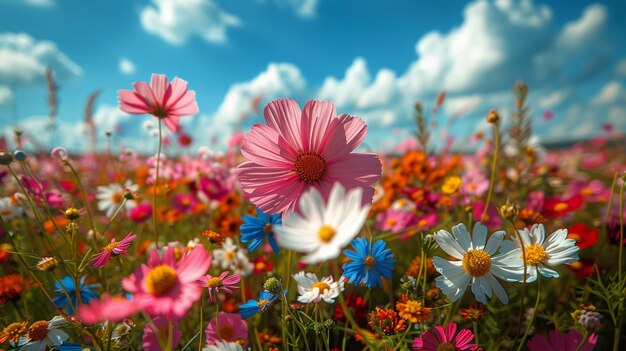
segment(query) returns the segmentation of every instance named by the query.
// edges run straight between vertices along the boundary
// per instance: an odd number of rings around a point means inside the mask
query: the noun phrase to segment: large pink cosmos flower
[[[445,331],[442,326],[435,326],[434,333],[426,330],[419,338],[415,338],[411,350],[418,351],[426,350],[424,351],[449,350],[463,351],[468,350],[473,351],[478,349],[478,345],[469,343],[474,339],[474,335],[469,329],[463,329],[457,334],[457,327],[456,323],[448,323],[445,327]]]
[[[255,124],[245,138],[240,150],[248,161],[237,167],[237,175],[242,186],[245,199],[258,206],[263,212],[270,214],[294,210],[300,196],[311,187],[315,187],[327,200],[334,182],[339,182],[348,190],[358,187],[363,188],[363,203],[370,203],[375,190],[370,186],[381,177],[381,163],[379,157],[372,153],[355,153],[351,152],[365,139],[367,128],[362,119],[344,114],[336,116],[335,106],[329,102],[308,101],[301,112],[297,103],[290,99],[281,99],[270,102],[264,109],[264,114],[267,125]]]
[[[188,83],[178,77],[174,78],[171,85],[165,75],[152,74],[149,86],[146,82],[136,82],[133,84],[134,90],[122,90],[118,91],[118,97],[121,110],[131,114],[150,114],[163,120],[167,128],[173,133],[178,133],[180,129],[179,117],[197,114],[199,110],[195,98],[195,92],[187,90]]]
[[[198,286],[197,282],[207,271],[211,264],[211,257],[202,246],[198,244],[191,252],[187,253],[177,262],[175,256],[175,249],[171,247],[166,248],[162,258],[159,255],[157,250],[153,249],[147,265],[143,264],[135,270],[134,274],[122,280],[122,285],[125,290],[134,294],[133,301],[137,301],[151,316],[158,315],[178,319],[182,318],[195,302],[200,298],[202,289]]]

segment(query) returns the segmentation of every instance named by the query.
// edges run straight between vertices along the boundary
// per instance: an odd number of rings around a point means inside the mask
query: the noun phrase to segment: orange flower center
[[[308,183],[313,183],[319,181],[324,175],[326,171],[327,167],[327,163],[321,156],[316,153],[312,152],[306,152],[299,155],[295,162],[295,171],[298,175],[301,181]]]
[[[364,260],[366,267],[368,270],[372,268],[376,263],[376,260],[371,256],[367,256],[365,260]]]
[[[48,335],[49,331],[48,326],[48,322],[44,320],[43,320],[35,322],[31,325],[28,331],[28,336],[29,340],[34,341],[38,341],[42,340]]]
[[[162,264],[155,267],[149,272],[145,282],[146,290],[151,294],[155,296],[160,296],[164,294],[170,290],[175,284],[177,279],[177,273],[170,265]]]
[[[273,227],[271,223],[266,223],[263,228],[263,232],[266,234],[268,234],[272,233],[273,229]]]
[[[259,299],[258,304],[259,309],[263,309],[269,302],[269,300],[260,300]]]
[[[318,232],[318,236],[321,241],[326,243],[331,241],[333,237],[334,237],[336,233],[332,226],[325,225],[320,228]]]
[[[330,287],[327,283],[323,282],[317,282],[313,284],[312,283],[311,289],[317,288],[319,289],[319,293],[324,293],[325,291],[330,289]]]
[[[563,202],[558,202],[554,207],[554,211],[558,212],[563,211],[567,209],[568,209],[569,205],[568,204]]]
[[[485,275],[490,270],[491,266],[491,257],[488,253],[481,249],[471,250],[463,256],[462,263],[463,269],[472,276],[477,277]]]
[[[117,193],[113,193],[111,199],[113,203],[120,203],[122,202],[124,197],[123,198],[123,193],[115,192]]]
[[[223,285],[223,284],[222,280],[218,277],[212,277],[207,280],[205,284],[207,288],[213,288],[222,287]]]

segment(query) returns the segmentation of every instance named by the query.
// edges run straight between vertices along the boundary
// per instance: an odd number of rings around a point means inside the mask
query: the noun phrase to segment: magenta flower
[[[91,300],[89,304],[82,304],[78,306],[77,313],[80,320],[83,323],[91,325],[106,321],[113,322],[119,322],[137,313],[142,307],[134,301],[121,296],[111,296],[105,293],[100,300],[96,299]]]
[[[572,329],[566,334],[565,334],[557,330],[551,330],[547,339],[545,336],[537,334],[526,343],[530,351],[567,351],[576,350],[578,346],[581,342],[583,337],[577,330]],[[582,346],[581,351],[591,351],[595,347],[598,338],[596,334],[592,333],[585,344]]]
[[[238,284],[242,277],[238,274],[234,274],[227,276],[229,272],[226,271],[221,273],[219,277],[214,277],[210,274],[203,277],[201,279],[199,282],[199,286],[208,288],[208,293],[211,301],[215,302],[215,296],[212,294],[217,294],[223,291],[231,294],[233,293],[232,289],[238,288]]]
[[[316,188],[327,201],[334,183],[339,182],[348,190],[359,187],[363,189],[363,204],[370,203],[375,190],[370,186],[381,177],[381,163],[378,156],[372,153],[353,153],[352,151],[361,144],[366,135],[367,127],[361,119],[344,114],[336,116],[335,106],[329,102],[308,101],[301,112],[296,102],[290,99],[283,99],[270,102],[263,111],[267,125],[255,124],[245,138],[240,150],[248,161],[237,167],[237,175],[242,186],[245,198],[257,206],[266,214],[275,214],[284,211],[288,212],[294,210],[301,195],[312,187]]]
[[[179,117],[197,114],[199,110],[195,98],[195,92],[187,90],[188,83],[178,77],[174,78],[171,85],[165,75],[156,74],[152,74],[149,86],[146,82],[136,82],[133,84],[134,90],[122,90],[118,91],[118,98],[121,110],[131,114],[150,114],[163,120],[166,126],[172,133],[176,133],[180,131]]]
[[[129,232],[122,240],[118,242],[113,238],[109,244],[104,247],[102,252],[93,256],[92,261],[92,266],[95,268],[100,268],[104,266],[109,260],[111,256],[122,255],[126,255],[128,250],[131,246],[132,242],[137,236],[133,232]]]
[[[458,351],[470,350],[473,351],[478,349],[478,345],[469,343],[474,340],[474,335],[469,329],[462,329],[458,334],[456,333],[457,327],[456,323],[448,323],[445,327],[445,331],[442,326],[435,326],[434,333],[426,330],[419,338],[415,338],[412,347],[413,351],[424,351],[448,350],[448,349]]]
[[[146,221],[151,218],[152,214],[152,205],[149,203],[142,203],[137,205],[129,210],[129,218],[136,223],[140,223]]]
[[[201,289],[196,282],[204,275],[211,265],[211,257],[201,245],[196,245],[191,252],[186,252],[178,262],[175,257],[175,248],[167,247],[161,259],[157,250],[152,249],[147,265],[143,264],[130,276],[123,279],[122,285],[125,290],[134,294],[133,301],[137,301],[151,316],[158,315],[178,319],[182,318],[201,295]]]
[[[229,342],[236,342],[245,347],[248,342],[248,329],[247,324],[239,314],[234,314],[222,312],[219,312],[218,316],[211,321],[207,326],[205,330],[206,340],[207,344],[216,344],[216,341],[223,340]]]
[[[170,324],[173,331],[173,335],[171,349],[175,349],[183,335],[182,331],[180,331],[178,320],[172,320],[162,317],[153,318],[154,325],[147,323],[144,328],[142,340],[142,348],[146,351],[163,351],[159,343],[159,338],[162,340],[168,340]]]

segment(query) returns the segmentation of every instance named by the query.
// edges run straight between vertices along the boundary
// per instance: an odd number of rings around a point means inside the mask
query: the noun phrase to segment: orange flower
[[[230,193],[220,201],[218,206],[221,213],[227,213],[238,208],[241,204],[242,202],[241,198],[238,194],[234,193]]]
[[[25,289],[30,288],[30,282],[17,274],[11,274],[4,276],[0,277],[0,304],[4,304],[8,301],[18,301]]]
[[[48,220],[43,223],[44,230],[49,234],[53,233],[56,229],[55,226],[62,230],[70,223],[70,220],[63,216],[55,216],[52,220]]]
[[[462,308],[460,312],[461,315],[464,320],[478,321],[480,319],[485,315],[485,308],[481,305],[475,305],[471,304],[468,308]]]
[[[422,323],[428,319],[429,315],[430,308],[423,307],[420,301],[411,300],[404,294],[400,295],[400,300],[396,304],[396,308],[398,311],[400,317],[412,323]]]
[[[20,323],[17,322],[10,324],[0,332],[0,345],[8,340],[14,343],[18,342],[20,337],[26,332],[27,328],[28,321],[24,321]]]
[[[0,245],[0,263],[5,262],[9,259],[11,254],[10,254],[9,250],[11,250],[11,245],[6,243]]]
[[[240,227],[243,223],[240,216],[230,215],[226,215],[220,222],[220,231],[224,237],[233,237],[239,234]]]
[[[411,262],[404,275],[413,277],[418,278],[419,273],[422,260],[421,261],[421,256],[416,256]],[[426,263],[426,268],[427,276],[433,276],[436,272],[435,268],[433,264],[432,258],[427,258]],[[423,267],[422,269],[422,277],[423,275]]]
[[[376,306],[375,311],[370,312],[369,317],[368,323],[372,329],[378,333],[381,333],[387,335],[391,335],[401,331],[405,330],[407,326],[404,319],[400,318],[397,312],[391,309],[379,306]]]

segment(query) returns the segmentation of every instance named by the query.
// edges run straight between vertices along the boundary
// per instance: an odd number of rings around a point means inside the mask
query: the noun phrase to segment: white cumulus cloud
[[[210,43],[223,43],[227,41],[227,28],[238,26],[242,23],[237,17],[224,11],[212,0],[152,0],[153,4],[143,8],[140,14],[141,24],[145,30],[162,38],[172,44],[181,45],[193,36],[197,36]]]
[[[14,98],[14,94],[12,90],[8,87],[3,85],[0,85],[0,106],[5,105],[11,104],[13,102]]]
[[[287,8],[291,10],[300,17],[305,18],[311,18],[316,16],[317,12],[318,0],[272,0],[280,7]]]
[[[119,68],[120,72],[126,75],[131,75],[135,73],[136,69],[135,64],[130,60],[126,58],[122,58],[119,62]]]

